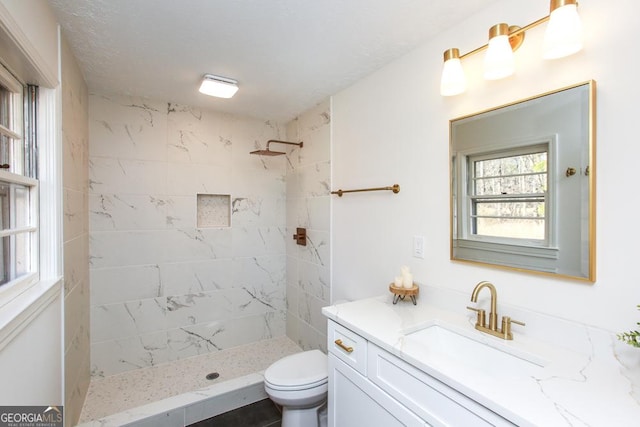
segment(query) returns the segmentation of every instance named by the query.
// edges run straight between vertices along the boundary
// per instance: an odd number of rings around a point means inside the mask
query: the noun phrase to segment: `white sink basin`
[[[465,368],[469,368],[481,373],[493,376],[516,378],[535,375],[541,371],[545,363],[543,359],[534,354],[522,350],[513,345],[513,341],[502,342],[499,338],[492,337],[474,329],[469,331],[459,330],[439,324],[432,324],[419,330],[405,334],[404,341],[404,348],[413,350],[423,360]]]

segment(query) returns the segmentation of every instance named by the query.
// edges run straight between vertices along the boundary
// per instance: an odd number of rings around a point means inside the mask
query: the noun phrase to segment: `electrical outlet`
[[[424,236],[414,236],[413,241],[413,255],[415,258],[419,258],[424,259],[425,241],[425,240]]]

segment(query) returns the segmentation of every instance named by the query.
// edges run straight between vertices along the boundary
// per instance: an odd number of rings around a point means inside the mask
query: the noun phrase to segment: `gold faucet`
[[[489,326],[486,325],[486,317],[485,310],[467,306],[467,308],[477,312],[477,319],[475,327],[478,330],[506,340],[512,340],[513,336],[511,330],[511,324],[513,323],[525,326],[525,323],[514,320],[507,316],[503,316],[502,321],[502,328],[498,329],[497,322],[498,317],[497,312],[497,292],[495,286],[491,283],[487,281],[482,281],[477,284],[472,293],[471,298],[471,302],[477,302],[479,292],[485,287],[489,289],[491,295],[489,321]]]

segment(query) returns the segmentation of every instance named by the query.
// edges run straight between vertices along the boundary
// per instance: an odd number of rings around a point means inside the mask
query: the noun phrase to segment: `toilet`
[[[326,423],[326,405],[328,389],[328,377],[327,356],[319,350],[311,350],[287,356],[277,361],[267,368],[264,374],[265,391],[273,402],[282,406],[282,427],[324,427]]]

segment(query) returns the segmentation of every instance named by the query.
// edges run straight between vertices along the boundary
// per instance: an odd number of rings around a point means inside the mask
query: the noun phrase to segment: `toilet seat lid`
[[[294,388],[313,384],[326,382],[328,375],[327,356],[319,350],[311,350],[287,356],[274,363],[265,371],[264,375],[265,381],[273,385],[283,387],[290,387]]]

